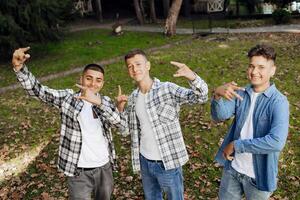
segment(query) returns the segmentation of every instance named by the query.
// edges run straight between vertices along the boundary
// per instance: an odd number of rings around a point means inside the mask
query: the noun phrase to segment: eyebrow
[[[90,75],[86,75],[86,77],[90,78],[94,78],[94,77]],[[100,77],[96,77],[96,79],[100,79],[102,80],[104,79]]]

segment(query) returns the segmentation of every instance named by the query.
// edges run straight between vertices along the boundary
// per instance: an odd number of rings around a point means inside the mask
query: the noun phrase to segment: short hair
[[[83,70],[83,74],[88,70],[92,70],[100,72],[104,75],[104,69],[101,65],[93,63],[86,65]]]
[[[130,58],[134,57],[136,55],[141,55],[145,57],[146,60],[147,58],[146,54],[143,50],[139,49],[134,49],[130,51],[125,55],[125,58],[124,56],[125,61]]]
[[[259,44],[249,50],[248,54],[248,58],[251,58],[255,56],[262,56],[268,60],[273,60],[275,63],[276,57],[276,53],[273,47],[265,44]]]

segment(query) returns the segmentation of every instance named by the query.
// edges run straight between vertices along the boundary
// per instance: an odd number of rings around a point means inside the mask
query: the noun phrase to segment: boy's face
[[[143,55],[137,54],[136,55],[132,57],[127,59],[126,62],[127,67],[129,75],[133,79],[137,82],[139,82],[143,80],[148,77],[149,77],[150,63]]]
[[[89,88],[92,91],[96,94],[97,93],[102,89],[104,82],[104,78],[103,73],[94,70],[88,69],[88,70],[84,72],[81,78],[81,82],[82,86]]]
[[[248,67],[247,74],[249,80],[253,87],[255,91],[260,92],[264,91],[266,89],[270,86],[270,78],[274,75],[276,70],[276,66],[274,65],[274,61],[270,59],[266,59],[265,57],[261,56],[252,56],[254,57],[250,58],[250,62]]]

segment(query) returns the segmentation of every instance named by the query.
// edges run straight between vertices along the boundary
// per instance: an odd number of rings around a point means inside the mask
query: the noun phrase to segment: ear
[[[151,67],[151,63],[148,61],[147,60],[146,66],[148,70],[149,71]]]
[[[276,70],[276,66],[274,65],[273,65],[271,73],[271,77],[273,77],[275,74]]]
[[[82,85],[82,77],[81,75],[79,81],[80,85]]]

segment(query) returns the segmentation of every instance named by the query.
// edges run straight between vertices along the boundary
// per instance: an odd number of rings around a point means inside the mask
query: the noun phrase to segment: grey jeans
[[[94,199],[97,200],[109,200],[111,196],[113,189],[113,183],[112,168],[110,162],[108,162],[108,163],[101,167],[96,168],[92,170],[86,171],[82,170],[78,170],[79,174],[78,176],[70,177],[68,177],[69,197],[70,200],[90,200],[92,195],[93,195]]]

